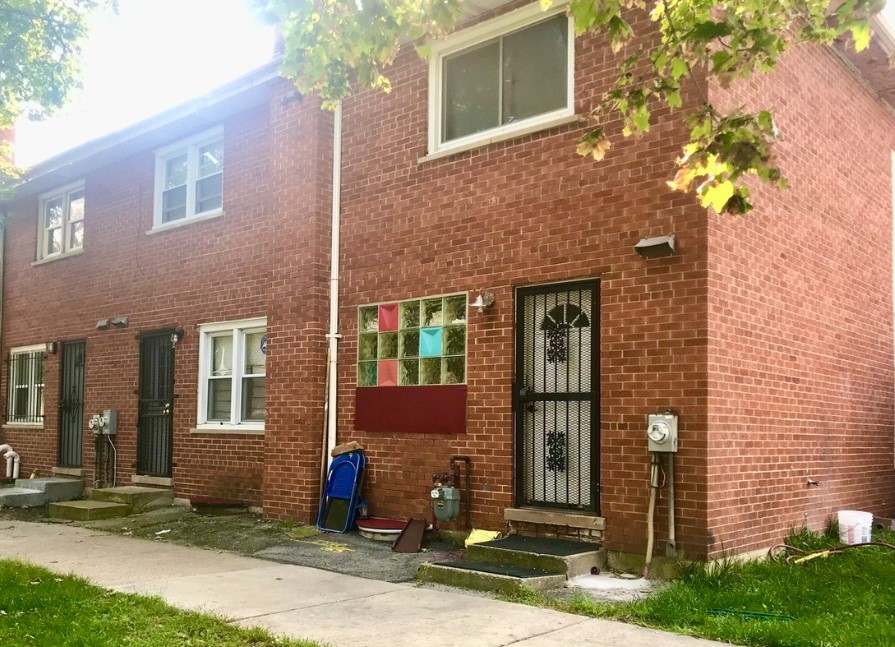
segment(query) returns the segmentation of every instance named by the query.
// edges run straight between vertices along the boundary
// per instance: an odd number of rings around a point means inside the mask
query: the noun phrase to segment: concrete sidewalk
[[[61,525],[23,522],[0,522],[0,557],[26,560],[60,573],[72,573],[118,591],[158,595],[176,607],[219,613],[244,626],[260,626],[276,633],[328,643],[334,646],[414,646],[435,642],[442,647],[464,647],[518,645],[527,647],[578,644],[636,647],[708,647],[721,644],[604,620],[594,619],[457,593],[370,580],[299,566],[281,564],[214,551],[125,537]]]

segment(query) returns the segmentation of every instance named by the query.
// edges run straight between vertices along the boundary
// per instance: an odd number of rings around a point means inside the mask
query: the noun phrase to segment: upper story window
[[[231,426],[259,429],[263,429],[265,412],[267,338],[266,318],[200,325],[200,379],[198,415],[198,426],[209,429]]]
[[[8,384],[7,423],[42,424],[44,415],[44,404],[43,397],[45,344],[10,349],[8,360]]]
[[[154,227],[159,227],[194,217],[219,214],[222,210],[223,168],[223,133],[220,127],[167,147],[156,152],[156,169],[154,211]]]
[[[418,299],[360,307],[358,311],[359,326],[357,384],[362,387],[375,387],[461,384],[466,382],[467,301],[465,293],[441,297]]]
[[[83,181],[40,196],[40,219],[38,241],[38,259],[45,259],[81,250],[83,246],[84,234],[85,197]]]
[[[469,148],[524,130],[546,127],[573,114],[573,70],[574,36],[571,23],[561,6],[548,13],[543,13],[537,3],[456,34],[434,47],[430,65],[429,113],[430,117],[429,154],[444,150]]]

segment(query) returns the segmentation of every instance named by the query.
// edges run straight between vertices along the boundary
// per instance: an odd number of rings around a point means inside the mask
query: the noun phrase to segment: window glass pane
[[[359,348],[359,360],[370,360],[375,359],[378,355],[378,335],[375,333],[369,333],[360,335]]]
[[[565,16],[561,15],[503,38],[503,88],[502,125],[565,107],[567,102],[568,22]]]
[[[222,204],[222,174],[218,173],[209,177],[204,178],[196,182],[196,198],[195,213],[202,213],[220,208]]]
[[[379,334],[379,358],[397,358],[398,354],[398,333],[393,332]]]
[[[69,221],[79,221],[83,219],[84,215],[84,207],[85,201],[83,188],[69,194]]]
[[[163,222],[169,222],[181,219],[186,216],[186,185],[167,190],[163,194],[163,213],[162,218]]]
[[[242,414],[241,419],[244,421],[263,421],[265,412],[265,377],[249,377],[243,378],[242,385]]]
[[[165,162],[165,177],[164,190],[171,189],[186,184],[187,174],[187,156],[185,152],[177,156],[169,159]]]
[[[84,222],[76,222],[71,225],[70,234],[69,249],[77,249],[82,248],[83,244]]]
[[[420,302],[415,300],[413,301],[404,302],[400,304],[400,328],[412,328],[419,327],[420,323]]]
[[[198,177],[203,178],[210,175],[221,172],[223,165],[223,140],[200,147],[198,152],[199,168]]]
[[[46,253],[48,255],[59,253],[62,251],[63,233],[61,228],[55,228],[47,232]]]
[[[49,228],[61,226],[63,221],[64,208],[63,199],[60,197],[47,201],[45,205],[45,227]]]
[[[362,387],[377,386],[377,361],[372,361],[370,362],[360,362],[358,365],[358,377],[357,382],[358,386]]]
[[[266,332],[260,331],[255,333],[246,334],[245,339],[245,375],[265,375],[266,355],[261,349],[262,343],[262,339]]]
[[[408,386],[419,385],[419,361],[415,359],[411,360],[403,360],[400,362],[399,379],[399,384],[403,386],[406,385]]]
[[[464,324],[466,321],[466,298],[463,294],[458,296],[448,297],[444,298],[445,306],[444,324]]]
[[[233,344],[233,337],[229,336],[212,337],[212,376],[228,376],[232,374]]]
[[[400,338],[399,349],[400,357],[416,357],[419,355],[420,339],[420,334],[419,330],[408,330],[400,332]]]
[[[232,398],[231,387],[232,383],[230,378],[213,378],[208,380],[208,404],[207,419],[215,421],[230,421],[231,413],[231,402]]]
[[[444,328],[444,355],[461,355],[465,353],[466,331],[465,326],[454,326]]]
[[[499,100],[499,42],[495,41],[487,45],[446,58],[443,63],[443,124],[442,141],[448,141],[498,126],[500,113]]]
[[[431,385],[440,384],[441,378],[441,358],[424,358],[420,360],[420,378],[419,383],[423,385]]]
[[[444,364],[444,369],[443,384],[456,384],[465,382],[465,359],[462,357],[448,357],[443,360]]]

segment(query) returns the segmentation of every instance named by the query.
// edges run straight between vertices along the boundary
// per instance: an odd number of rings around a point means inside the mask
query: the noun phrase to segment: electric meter
[[[658,413],[648,415],[648,424],[647,431],[649,450],[651,452],[677,452],[677,430],[678,424],[677,415],[670,413]]]

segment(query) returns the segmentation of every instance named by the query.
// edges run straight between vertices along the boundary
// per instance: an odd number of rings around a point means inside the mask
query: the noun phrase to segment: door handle
[[[536,405],[532,403],[526,405],[526,410],[531,413],[538,411],[538,409]]]
[[[171,404],[169,403],[165,403],[164,408],[164,415],[170,415],[171,411]]]

